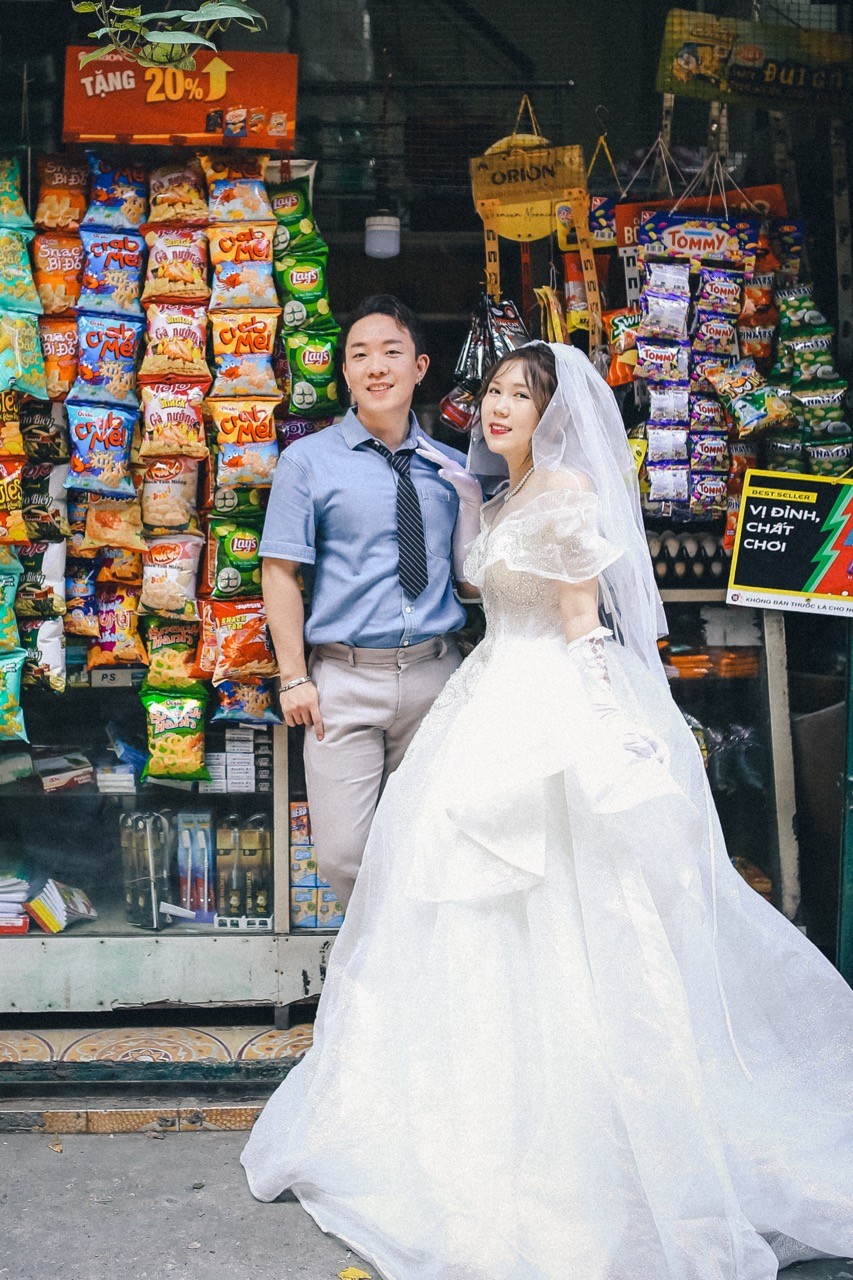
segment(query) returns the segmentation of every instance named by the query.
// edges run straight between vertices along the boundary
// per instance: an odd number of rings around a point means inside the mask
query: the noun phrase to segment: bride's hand
[[[482,491],[478,480],[453,459],[441,452],[423,435],[418,437],[417,455],[438,466],[438,475],[454,488],[462,505],[479,509],[483,501]]]

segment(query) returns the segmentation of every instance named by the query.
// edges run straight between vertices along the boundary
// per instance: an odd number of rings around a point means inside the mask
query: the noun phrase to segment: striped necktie
[[[397,535],[399,554],[399,581],[406,596],[413,600],[417,599],[429,583],[422,511],[417,493],[410,476],[412,450],[393,453],[375,438],[365,442],[389,462],[397,476]]]

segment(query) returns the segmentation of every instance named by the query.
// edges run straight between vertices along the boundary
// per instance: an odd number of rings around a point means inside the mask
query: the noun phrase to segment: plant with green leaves
[[[101,25],[87,34],[98,46],[80,55],[80,66],[115,54],[144,66],[172,67],[188,71],[195,68],[195,54],[205,48],[216,50],[212,37],[233,23],[250,31],[259,31],[267,22],[259,12],[241,0],[205,0],[194,8],[178,8],[146,13],[141,5],[129,6],[109,0],[72,0],[72,9],[78,13],[94,14]]]

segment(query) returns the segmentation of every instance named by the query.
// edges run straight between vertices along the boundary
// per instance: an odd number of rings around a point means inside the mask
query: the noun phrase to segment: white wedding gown
[[[604,644],[611,685],[627,720],[596,714],[583,662],[565,644],[554,581],[595,577],[619,553],[597,535],[593,493],[544,493],[479,535],[465,574],[483,587],[487,637],[447,684],[384,793],[346,920],[333,951],[310,1050],[271,1097],[241,1156],[253,1195],[269,1201],[290,1187],[323,1230],[337,1235],[388,1280],[773,1280],[779,1265],[818,1254],[853,1255],[853,992],[800,932],[746,885],[729,863],[693,737],[661,682],[613,639]],[[631,751],[619,730],[626,722],[667,742],[672,763]]]

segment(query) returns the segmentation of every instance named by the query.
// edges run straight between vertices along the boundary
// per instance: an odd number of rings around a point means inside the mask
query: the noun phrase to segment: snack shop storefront
[[[853,887],[842,876],[848,637],[846,583],[735,605],[726,598],[748,472],[840,480],[853,463],[847,379],[851,361],[848,165],[843,121],[851,49],[841,7],[821,6],[819,39],[797,41],[807,4],[768,24],[654,5],[619,22],[603,3],[576,21],[573,62],[512,22],[509,7],[411,5],[404,24],[393,4],[330,0],[316,7],[347,36],[325,47],[288,6],[262,5],[269,27],[197,53],[195,69],[81,60],[89,24],[61,0],[38,3],[56,19],[55,44],[39,47],[14,3],[18,54],[0,78],[20,99],[25,141],[4,137],[0,158],[0,998],[0,1069],[16,1082],[85,1079],[160,1078],[275,1079],[310,1041],[310,1025],[287,1030],[301,1001],[318,994],[342,910],[316,870],[298,736],[282,727],[260,586],[259,538],[278,454],[341,412],[337,327],[362,295],[395,291],[424,316],[432,362],[417,412],[428,431],[463,449],[484,367],[528,335],[581,344],[614,387],[638,463],[650,549],[670,622],[663,655],[675,697],[703,750],[735,866],[853,979]],[[746,72],[746,49],[765,74],[783,58],[814,91],[762,93]],[[541,3],[542,28],[560,27],[559,4]],[[464,639],[475,645],[483,620],[472,607]],[[477,164],[495,186],[483,201]],[[783,553],[766,581],[779,586]],[[550,182],[551,163],[572,182]]]

